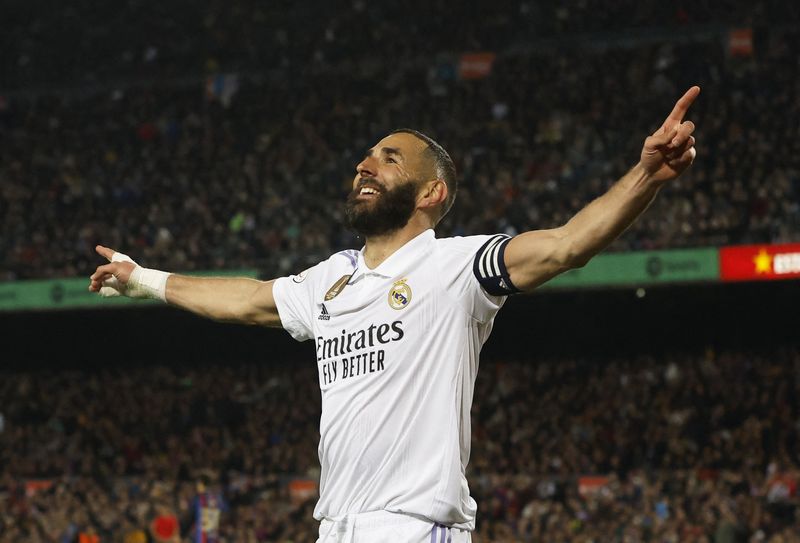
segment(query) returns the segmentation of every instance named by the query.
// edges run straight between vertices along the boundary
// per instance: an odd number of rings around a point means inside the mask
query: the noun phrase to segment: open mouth
[[[357,196],[358,199],[374,199],[378,197],[381,193],[380,189],[370,186],[362,186],[359,190]]]

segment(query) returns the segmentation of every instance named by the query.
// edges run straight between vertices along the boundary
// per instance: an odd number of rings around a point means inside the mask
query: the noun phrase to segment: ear
[[[447,184],[441,179],[434,179],[434,180],[427,182],[417,198],[417,207],[420,209],[429,209],[443,205],[447,198],[448,194]]]

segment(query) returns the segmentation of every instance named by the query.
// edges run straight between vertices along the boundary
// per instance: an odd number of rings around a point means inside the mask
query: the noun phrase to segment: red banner
[[[730,29],[728,44],[729,52],[732,56],[747,57],[751,57],[753,54],[753,36],[752,29],[748,28]]]
[[[291,499],[296,502],[302,502],[317,496],[318,494],[316,481],[303,479],[295,479],[290,481],[288,486]]]
[[[753,245],[724,247],[720,249],[720,275],[722,281],[774,280],[800,278],[800,244],[782,244],[780,245]]]
[[[34,479],[25,481],[25,491],[27,497],[33,497],[37,492],[51,488],[53,484],[52,480],[39,479],[33,480]]]
[[[611,479],[607,476],[581,476],[578,480],[578,491],[580,495],[584,497],[601,492],[608,484]]]
[[[480,79],[488,77],[492,70],[493,64],[495,60],[495,54],[490,52],[479,52],[477,53],[466,53],[461,55],[458,66],[458,71],[460,79]]]

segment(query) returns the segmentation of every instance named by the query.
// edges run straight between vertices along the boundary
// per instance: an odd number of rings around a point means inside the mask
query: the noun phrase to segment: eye
[[[387,156],[386,162],[389,163],[397,163],[397,162],[394,158],[388,157]]]

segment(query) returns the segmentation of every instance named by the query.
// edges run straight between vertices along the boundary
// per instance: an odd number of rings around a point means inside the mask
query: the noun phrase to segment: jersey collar
[[[376,275],[390,278],[396,276],[404,270],[408,260],[413,259],[415,254],[436,237],[433,229],[427,229],[407,242],[393,253],[390,256],[374,269],[369,269],[366,264],[364,258],[364,246],[358,253],[358,261],[357,268],[353,275],[352,280],[356,280],[362,275]]]

